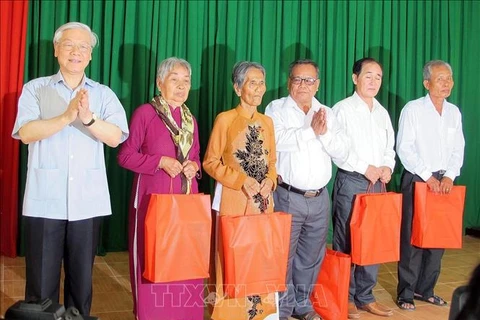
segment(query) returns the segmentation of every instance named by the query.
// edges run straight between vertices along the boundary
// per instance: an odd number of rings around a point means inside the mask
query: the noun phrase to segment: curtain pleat
[[[1,25],[0,32],[1,45],[0,50],[0,99],[1,103],[0,110],[0,232],[1,236],[0,247],[0,253],[15,258],[17,251],[17,228],[19,216],[18,205],[18,198],[19,142],[11,138],[11,133],[16,115],[16,106],[23,84],[23,74],[25,62],[26,27],[28,8],[28,1],[0,1],[0,8]]]

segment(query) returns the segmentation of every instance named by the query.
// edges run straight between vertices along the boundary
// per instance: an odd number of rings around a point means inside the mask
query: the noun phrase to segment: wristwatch
[[[96,114],[92,112],[92,119],[89,121],[91,122],[85,123],[82,124],[86,127],[87,127],[91,126],[97,119],[97,118]]]

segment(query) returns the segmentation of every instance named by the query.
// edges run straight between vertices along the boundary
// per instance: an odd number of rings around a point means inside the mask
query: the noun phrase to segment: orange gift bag
[[[441,194],[430,191],[427,184],[422,182],[415,182],[414,193],[414,211],[412,225],[412,229],[411,244],[418,247],[425,248],[462,248],[463,219],[464,203],[466,190],[466,186],[453,186],[452,190],[447,194]]]
[[[369,265],[395,261],[399,261],[402,199],[402,194],[390,192],[384,192],[382,193],[375,193],[357,194],[355,198],[350,225],[351,231],[351,249],[352,263],[359,265]]]
[[[150,200],[145,221],[145,269],[143,275],[147,280],[154,282],[167,282],[191,279],[208,278],[209,274],[210,239],[212,223],[210,201],[210,196],[202,194],[152,194]]]
[[[246,215],[242,216],[221,216],[221,232],[223,239],[223,246],[225,265],[224,292],[231,298],[235,298],[286,290],[286,275],[290,240],[291,214],[277,212],[271,213]]]
[[[349,255],[329,249],[327,249],[318,277],[310,298],[314,309],[324,320],[346,320],[348,317],[348,298],[350,278],[351,258]]]

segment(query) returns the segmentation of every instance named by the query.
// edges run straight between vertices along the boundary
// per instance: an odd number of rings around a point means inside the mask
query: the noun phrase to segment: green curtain
[[[464,130],[467,142],[465,163],[458,183],[467,185],[465,226],[480,225],[480,174],[476,167],[480,161],[478,116],[480,112],[476,105],[480,87],[476,78],[480,71],[477,54],[480,50],[480,2],[473,1],[248,1],[90,1],[30,1],[25,81],[54,73],[59,69],[53,55],[52,38],[56,28],[67,21],[78,21],[88,24],[99,35],[100,45],[93,51],[93,58],[87,71],[88,76],[112,88],[121,101],[129,118],[136,106],[149,100],[155,92],[155,69],[160,60],[170,56],[182,57],[190,62],[193,70],[191,91],[187,104],[198,119],[202,149],[206,147],[215,116],[220,112],[234,107],[238,102],[231,85],[230,74],[235,61],[252,60],[262,63],[267,71],[267,90],[260,111],[273,99],[287,95],[286,82],[289,63],[298,58],[311,58],[319,63],[321,84],[317,97],[322,102],[330,106],[352,93],[351,68],[355,60],[365,56],[375,57],[383,64],[384,74],[382,88],[377,98],[389,111],[396,129],[401,108],[410,100],[418,98],[426,93],[422,84],[422,68],[425,62],[432,59],[443,59],[450,62],[454,71],[455,87],[449,100],[461,108],[464,118]],[[106,157],[113,213],[104,223],[101,251],[125,250],[127,246],[127,209],[130,196],[132,175],[118,166],[116,162],[117,149],[107,148]],[[26,162],[26,147],[21,149],[21,194],[24,189]],[[210,192],[214,183],[205,175],[200,183],[201,191]],[[391,189],[398,189],[402,167],[397,164]]]

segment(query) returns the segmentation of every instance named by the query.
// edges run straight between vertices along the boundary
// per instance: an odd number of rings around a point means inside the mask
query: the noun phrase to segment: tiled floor
[[[97,316],[104,320],[133,320],[131,295],[128,272],[128,255],[125,251],[118,253],[109,253],[103,257],[97,257],[94,266],[94,293],[92,311],[92,315]],[[443,260],[442,271],[435,292],[449,301],[455,288],[466,283],[475,266],[480,263],[480,239],[465,236],[463,250],[447,250]],[[449,308],[433,306],[422,302],[416,302],[417,309],[413,312],[399,310],[394,303],[397,279],[396,270],[396,263],[388,263],[381,266],[378,278],[378,283],[374,291],[376,297],[378,301],[394,309],[394,316],[388,319],[442,320],[448,319]],[[25,270],[24,259],[19,257],[14,259],[2,256],[0,260],[0,319],[4,314],[6,309],[16,301],[22,299],[24,293],[25,277]],[[361,311],[361,320],[376,319],[383,319]]]

